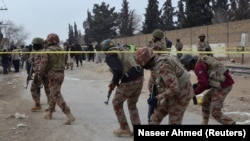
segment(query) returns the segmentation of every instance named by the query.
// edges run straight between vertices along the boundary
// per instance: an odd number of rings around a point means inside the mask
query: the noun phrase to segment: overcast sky
[[[53,32],[59,34],[60,40],[65,41],[68,37],[68,24],[74,25],[74,22],[76,22],[78,29],[84,35],[84,31],[82,25],[83,21],[85,21],[87,16],[87,10],[90,10],[92,13],[93,5],[96,4],[101,4],[103,0],[0,0],[0,7],[9,9],[7,10],[2,10],[0,16],[4,23],[5,20],[9,20],[20,26],[24,26],[25,30],[29,35],[28,39],[26,40],[26,44],[31,44],[32,38],[36,37],[40,37],[45,38],[48,34]],[[134,9],[139,16],[144,20],[145,9],[148,3],[148,0],[128,0],[130,10]],[[112,7],[116,7],[116,12],[120,12],[122,3],[122,0],[105,0],[104,2]],[[165,0],[159,0],[159,8],[161,8]]]

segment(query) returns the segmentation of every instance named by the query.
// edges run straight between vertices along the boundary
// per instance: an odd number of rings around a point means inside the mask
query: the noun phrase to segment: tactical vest
[[[220,84],[220,83],[225,81],[226,78],[224,74],[228,70],[221,62],[216,59],[212,57],[206,56],[202,56],[198,59],[202,62],[206,63],[208,66],[208,70],[209,82],[211,86],[219,88],[221,87]]]
[[[121,61],[123,68],[122,74],[127,76],[128,78],[128,71],[131,70],[129,69],[133,67],[137,68],[140,68],[140,66],[135,62],[134,57],[134,53],[130,52],[128,51],[130,50],[114,47],[111,48],[107,51],[112,51],[116,52],[117,50],[118,59]]]
[[[49,62],[47,67],[47,71],[51,71],[64,70],[65,66],[65,55],[64,53],[60,53],[60,52],[64,50],[61,47],[57,46],[50,46],[48,49],[48,51],[56,52],[55,53],[51,53],[47,54],[49,55]],[[58,53],[56,53],[57,51]]]
[[[163,69],[161,68],[162,64],[166,63],[169,64],[170,69],[174,71],[176,75],[178,81],[179,87],[179,89],[183,89],[187,83],[188,80],[189,82],[190,75],[183,67],[179,60],[175,57],[170,55],[160,55],[157,59],[156,71]],[[158,74],[156,78],[156,82],[158,89],[159,93],[164,91],[166,86],[165,82],[163,82],[163,81],[159,74],[161,72],[157,72]]]
[[[202,42],[199,42],[198,45],[197,50],[200,51],[211,51],[212,53],[212,50],[208,42],[206,41]],[[202,53],[200,53],[200,55],[204,55],[213,56],[213,54],[211,53],[206,54]]]

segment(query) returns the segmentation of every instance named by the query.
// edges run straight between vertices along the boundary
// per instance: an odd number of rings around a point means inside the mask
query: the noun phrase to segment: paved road
[[[110,80],[111,79],[105,79],[99,80],[95,79],[91,79],[91,76],[85,76],[83,71],[79,71],[83,73],[72,73],[76,71],[81,68],[75,68],[77,69],[72,71],[67,70],[64,82],[62,88],[63,95],[67,103],[70,107],[72,112],[75,116],[76,120],[73,124],[66,127],[62,125],[54,132],[43,140],[47,141],[51,140],[70,141],[132,141],[134,137],[115,137],[112,133],[114,129],[118,128],[118,124],[114,114],[111,102],[112,100],[112,95],[108,105],[103,104],[107,99],[107,86]],[[148,94],[143,93],[139,100],[138,106],[142,122],[142,124],[147,124],[147,106],[146,101]],[[186,113],[184,117],[184,124],[200,124],[201,120],[201,117],[202,116],[190,113]],[[57,106],[57,112],[53,115],[53,119],[50,124],[60,124],[65,117]],[[167,124],[167,118],[165,118],[162,124]],[[126,112],[128,111],[125,103],[125,108]],[[94,75],[99,75],[102,77],[100,74],[91,74]],[[27,98],[31,99],[28,94]],[[217,123],[215,122],[211,121],[211,123]],[[41,97],[44,98],[44,95]],[[131,130],[132,128],[130,124]],[[42,100],[45,101],[45,99]]]

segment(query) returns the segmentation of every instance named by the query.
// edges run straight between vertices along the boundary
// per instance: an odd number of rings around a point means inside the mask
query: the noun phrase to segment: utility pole
[[[0,48],[2,48],[3,42],[3,34],[1,29],[3,28],[1,27],[9,24],[3,24],[2,20],[0,23]],[[2,8],[1,6],[0,10],[9,10],[6,8]]]

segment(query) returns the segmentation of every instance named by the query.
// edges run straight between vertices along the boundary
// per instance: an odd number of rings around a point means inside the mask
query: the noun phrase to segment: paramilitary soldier
[[[199,37],[199,41],[196,46],[197,46],[197,49],[200,53],[198,54],[203,55],[213,56],[213,54],[209,52],[213,52],[212,51],[212,50],[208,42],[206,41],[205,40],[206,37],[205,34],[200,34]],[[209,53],[202,53],[203,52],[207,52]]]
[[[166,44],[162,41],[162,39],[164,36],[164,34],[162,30],[158,29],[157,29],[153,31],[152,36],[153,34],[153,40],[152,38],[153,44],[153,50],[156,51],[169,51],[171,50],[167,50]],[[159,54],[161,54],[164,52],[159,52]]]
[[[152,71],[151,76],[151,80],[149,85],[155,84],[157,88],[157,93],[155,97],[152,98],[157,102],[157,106],[153,113],[151,117],[151,121],[149,124],[153,125],[157,125],[161,123],[163,119],[166,115],[169,115],[169,124],[173,125],[174,124],[182,124],[184,114],[194,94],[191,83],[189,79],[191,75],[184,69],[182,65],[176,57],[167,54],[163,55],[158,55],[157,53],[153,53],[153,50],[147,47],[143,48],[139,48],[135,53],[135,60],[140,66],[144,68]]]
[[[130,131],[129,125],[126,118],[123,106],[124,103],[127,99],[127,104],[129,112],[132,125],[140,125],[141,122],[137,106],[137,103],[143,86],[144,76],[144,72],[142,68],[136,64],[133,53],[124,53],[122,48],[117,48],[111,40],[108,39],[101,42],[102,50],[107,52],[105,52],[106,58],[106,62],[110,69],[113,75],[113,77],[109,85],[111,91],[116,88],[115,94],[112,101],[114,111],[116,115],[119,124],[119,128],[113,131],[114,135],[119,136],[131,136],[132,134],[131,129]],[[112,50],[115,53],[111,53]]]
[[[44,50],[43,51],[44,45],[44,40],[41,38],[37,37],[32,40],[33,50],[33,52],[42,52],[40,53],[33,53],[30,55],[29,62],[32,64],[30,69],[34,70],[32,71],[28,71],[32,73],[27,75],[32,75],[33,73],[31,72],[34,72],[34,78],[32,82],[30,90],[31,92],[32,97],[35,103],[35,106],[30,110],[33,112],[39,111],[42,109],[41,106],[40,101],[41,93],[40,89],[43,84],[45,92],[47,99],[48,104],[50,100],[50,92],[49,90],[47,78],[44,76],[39,75],[39,71],[41,60],[42,53]]]
[[[44,114],[45,119],[52,119],[52,113],[56,105],[57,104],[60,108],[67,118],[64,124],[67,125],[71,124],[75,119],[75,118],[72,114],[69,107],[66,103],[61,93],[61,86],[64,80],[65,56],[63,53],[59,53],[64,50],[57,44],[60,42],[58,34],[52,33],[48,35],[46,40],[48,45],[47,53],[43,53],[41,63],[40,70],[40,74],[41,76],[46,75],[48,78],[49,87],[51,99],[49,104],[49,108],[47,112],[46,110],[45,115]]]
[[[228,69],[219,61],[212,57],[211,56],[203,55],[198,58],[199,57],[189,54],[184,54],[180,59],[181,62],[188,71],[193,70],[195,73],[197,77],[198,82],[197,83],[193,85],[195,95],[201,94],[201,93],[206,90],[210,90],[203,96],[202,109],[202,113],[203,119],[202,124],[207,125],[209,121],[209,118],[210,114],[219,122],[224,125],[231,125],[236,123],[233,119],[226,115],[222,113],[223,103],[228,94],[231,90],[234,83],[233,79],[229,73]]]

